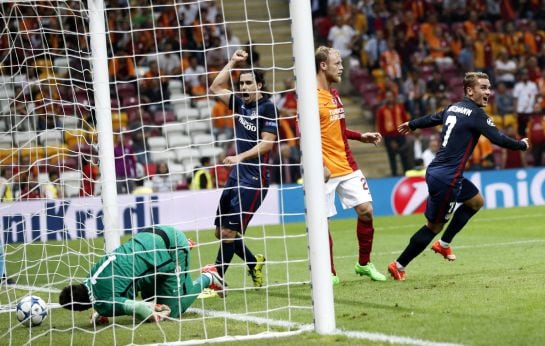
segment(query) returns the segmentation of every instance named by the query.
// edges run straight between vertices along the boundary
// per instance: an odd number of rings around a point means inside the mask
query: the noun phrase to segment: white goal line
[[[195,308],[189,308],[187,312],[195,313],[203,316],[218,317],[237,321],[250,322],[255,324],[290,329],[289,331],[281,332],[273,332],[269,331],[253,335],[231,336],[226,336],[203,340],[189,340],[181,342],[161,343],[161,345],[194,345],[208,343],[219,343],[233,341],[239,341],[272,338],[287,337],[297,335],[306,332],[312,332],[315,327],[311,324],[306,324],[282,320],[278,320],[225,312],[212,310],[207,310]],[[381,342],[386,342],[394,344],[398,344],[424,346],[457,346],[461,344],[448,343],[444,343],[400,336],[369,332],[336,329],[332,335],[341,335],[350,338]],[[34,292],[43,292],[52,294],[59,293],[60,290],[52,288],[37,287],[22,285],[10,285],[10,287],[18,289],[27,290],[31,293]],[[2,305],[0,308],[0,313],[10,313],[15,311],[15,306],[11,305]],[[60,308],[59,303],[48,303],[48,308],[53,309]]]

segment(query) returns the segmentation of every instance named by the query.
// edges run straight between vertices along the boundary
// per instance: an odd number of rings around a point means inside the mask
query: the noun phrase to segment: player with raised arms
[[[442,111],[401,124],[397,130],[402,134],[406,134],[417,129],[443,125],[440,148],[435,157],[426,170],[426,181],[429,193],[425,214],[427,221],[411,238],[409,244],[397,259],[389,264],[388,270],[395,280],[405,280],[405,267],[428,246],[436,235],[441,232],[453,212],[453,217],[441,238],[432,245],[431,249],[448,260],[453,261],[457,258],[452,251],[450,244],[456,235],[484,204],[483,196],[472,182],[464,178],[463,173],[467,163],[481,135],[483,135],[496,145],[513,150],[527,150],[529,146],[528,139],[516,140],[502,134],[495,126],[492,120],[483,109],[487,104],[492,91],[488,75],[481,72],[467,72],[463,79],[464,99],[446,107]],[[454,212],[457,202],[462,204]]]
[[[277,110],[269,98],[263,93],[265,86],[265,80],[260,70],[245,69],[240,72],[238,83],[238,94],[226,87],[230,80],[232,69],[245,63],[248,57],[248,52],[238,49],[216,77],[210,87],[211,92],[234,111],[235,123],[236,155],[227,156],[222,163],[233,166],[230,175],[220,198],[215,221],[216,230],[215,235],[221,242],[215,263],[219,274],[223,277],[235,254],[246,262],[251,277],[255,287],[260,287],[264,284],[263,269],[265,259],[264,255],[254,255],[243,241],[243,236],[250,221],[266,196],[269,184],[268,155],[276,142],[278,130],[277,119]]]

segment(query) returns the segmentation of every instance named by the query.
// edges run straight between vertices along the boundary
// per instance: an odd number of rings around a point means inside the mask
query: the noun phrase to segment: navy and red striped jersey
[[[230,101],[230,107],[234,111],[235,121],[235,125],[234,129],[236,144],[236,153],[239,154],[248,150],[257,145],[261,137],[261,132],[268,132],[278,136],[277,112],[276,108],[270,99],[265,97],[246,105],[241,98],[232,94]],[[268,157],[268,153],[257,157],[240,162],[237,166],[231,169],[230,177],[237,180],[240,185],[260,187],[261,186],[268,186],[269,182]]]
[[[466,163],[470,157],[481,135],[487,137],[492,143],[508,149],[517,150],[527,150],[524,142],[510,138],[499,131],[489,116],[471,99],[465,97],[460,101],[448,106],[442,111],[431,115],[415,119],[409,122],[409,126],[413,131],[417,128],[426,128],[443,124],[441,135],[441,144],[435,158],[427,168],[427,173],[448,184],[454,184],[462,178]]]

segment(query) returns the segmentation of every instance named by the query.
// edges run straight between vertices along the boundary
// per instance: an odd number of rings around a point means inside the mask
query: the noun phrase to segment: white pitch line
[[[495,243],[487,243],[468,245],[461,245],[452,247],[455,249],[465,249],[480,248],[500,246],[522,245],[525,244],[544,243],[545,239],[533,239],[529,240],[525,240],[509,242]],[[386,255],[399,254],[404,250],[398,250],[394,251],[384,252],[378,252],[372,254],[374,255]],[[334,259],[340,259],[353,258],[353,255],[348,255],[344,256],[334,256]]]
[[[396,344],[403,344],[423,346],[455,346],[461,344],[447,343],[443,343],[413,338],[377,333],[345,330],[341,329],[336,329],[332,335],[340,335],[352,338],[362,339],[372,341],[386,342]],[[191,308],[188,311],[207,316],[224,318],[239,321],[250,322],[261,325],[265,324],[270,326],[288,328],[290,329],[297,328],[302,331],[312,331],[315,327],[311,324],[304,324],[282,320],[277,320],[230,313],[226,312]]]

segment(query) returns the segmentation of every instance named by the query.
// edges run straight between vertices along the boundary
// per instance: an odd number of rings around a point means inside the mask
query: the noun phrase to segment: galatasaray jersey
[[[349,174],[358,169],[357,165],[353,157],[350,149],[348,145],[347,137],[345,132],[346,128],[344,108],[337,92],[334,88],[330,91],[318,89],[318,96],[323,159],[326,166],[331,172],[332,177],[343,176]]]

